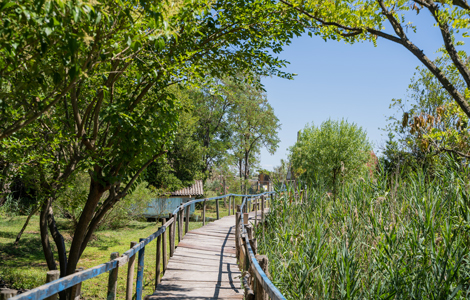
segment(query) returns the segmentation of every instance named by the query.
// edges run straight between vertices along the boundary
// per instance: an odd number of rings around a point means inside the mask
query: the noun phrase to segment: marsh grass
[[[339,196],[334,199],[329,197],[326,189],[320,187],[308,189],[308,198],[297,201],[290,196],[292,188],[274,201],[265,228],[258,227],[259,253],[268,255],[270,262],[270,271],[273,282],[288,299],[468,299],[470,295],[469,237],[470,223],[469,174],[447,168],[432,179],[423,172],[413,173],[404,179],[381,177],[363,180],[344,186]]]

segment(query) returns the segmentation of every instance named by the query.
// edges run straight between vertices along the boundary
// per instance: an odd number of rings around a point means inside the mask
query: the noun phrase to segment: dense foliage
[[[340,121],[328,120],[324,122],[318,127],[313,125],[307,126],[299,133],[298,140],[294,146],[290,148],[292,168],[302,181],[308,184],[323,182],[335,195],[338,185],[358,176],[368,166],[365,164],[371,161],[372,147],[364,130],[354,123],[349,123],[344,119]]]
[[[265,227],[258,227],[259,252],[269,256],[271,277],[274,283],[288,299],[468,299],[470,274],[469,255],[470,201],[468,185],[469,171],[456,171],[454,163],[449,163],[441,172],[441,177],[430,180],[425,172],[417,172],[401,179],[393,185],[389,185],[389,178],[383,176],[347,184],[337,199],[328,197],[326,187],[319,186],[308,190],[308,196],[295,201],[290,190],[274,201]]]

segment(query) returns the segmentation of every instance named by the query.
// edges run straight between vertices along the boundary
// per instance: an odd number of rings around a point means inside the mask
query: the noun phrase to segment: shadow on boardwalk
[[[166,272],[154,294],[145,297],[150,300],[165,299],[243,299],[243,292],[241,288],[241,274],[236,261],[235,238],[235,216],[228,216],[195,230],[190,231],[186,234],[177,247],[173,257],[169,261]]]

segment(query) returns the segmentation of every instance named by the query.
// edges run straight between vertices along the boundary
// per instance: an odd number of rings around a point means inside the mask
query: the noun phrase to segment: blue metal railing
[[[143,291],[142,286],[143,282],[144,256],[145,246],[164,233],[170,225],[175,226],[177,213],[192,204],[206,201],[219,200],[228,197],[244,197],[241,207],[242,208],[254,198],[258,198],[264,195],[270,195],[277,192],[267,192],[254,195],[230,194],[209,198],[199,199],[193,200],[183,204],[173,211],[173,217],[171,218],[155,232],[145,239],[141,239],[139,243],[124,253],[118,258],[99,265],[58,279],[11,298],[11,300],[41,300],[73,287],[85,281],[124,265],[129,262],[130,258],[139,253],[138,262],[138,270],[136,286],[136,300],[141,300]],[[263,271],[256,260],[255,255],[248,242],[246,242],[249,255],[249,259],[252,264],[258,279],[272,299],[285,299],[276,287],[272,283]],[[173,241],[169,244],[174,246],[176,234],[172,235]],[[245,236],[245,241],[248,241],[244,226],[242,232]]]

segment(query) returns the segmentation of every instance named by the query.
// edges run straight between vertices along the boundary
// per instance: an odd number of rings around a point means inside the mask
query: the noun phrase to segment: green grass
[[[299,202],[287,196],[280,197],[272,203],[271,212],[267,217],[266,227],[259,226],[257,233],[260,254],[266,254],[270,261],[270,273],[274,283],[288,299],[468,299],[470,295],[470,190],[468,183],[469,175],[455,172],[449,168],[432,179],[421,172],[396,181],[383,177],[347,184],[335,200],[323,187],[308,190],[308,198]]]
[[[39,233],[39,217],[33,216],[17,247],[13,245],[16,236],[26,220],[26,216],[8,217],[0,216],[0,278],[10,284],[13,289],[30,289],[41,285],[45,283],[47,268],[44,258]],[[123,253],[129,249],[132,241],[138,242],[140,238],[146,238],[158,229],[161,224],[131,221],[126,227],[114,230],[97,231],[83,254],[78,266],[86,269],[100,264],[110,260],[110,253],[115,252]],[[144,295],[152,294],[155,280],[156,246],[156,239],[146,246],[144,277]],[[95,278],[84,282],[82,286],[82,299],[106,299],[108,277],[106,273]],[[127,266],[120,267],[117,291],[118,299],[125,299]],[[71,231],[67,227],[69,223],[65,220],[59,219],[58,226],[66,241],[66,248],[70,247],[71,239]],[[190,230],[201,227],[202,222],[190,222]],[[167,238],[168,249],[166,254],[169,255],[169,239]],[[51,238],[51,244],[54,244]]]

